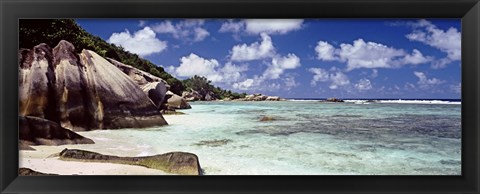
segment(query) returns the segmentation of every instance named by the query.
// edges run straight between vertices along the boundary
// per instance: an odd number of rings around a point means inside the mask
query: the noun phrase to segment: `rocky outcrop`
[[[26,116],[26,117],[19,116],[19,140],[25,145],[53,145],[76,144],[94,144],[93,140],[84,137],[70,130],[66,129],[62,127],[56,123],[42,118]]]
[[[151,82],[141,86],[142,90],[147,94],[150,99],[155,105],[158,108],[160,108],[162,104],[165,97],[166,93],[168,89],[164,83],[160,82]]]
[[[164,115],[184,115],[185,113],[179,111],[173,110],[161,110],[161,113]]]
[[[246,98],[235,99],[235,101],[283,101],[286,100],[277,96],[269,96],[261,94],[251,94],[246,96],[244,97]]]
[[[189,90],[191,91],[185,91],[182,93],[182,97],[186,99],[188,101],[211,101],[218,100],[217,95],[212,91],[205,91],[199,92],[192,89]]]
[[[280,97],[276,96],[269,96],[264,100],[269,101],[278,101],[282,100]]]
[[[158,109],[140,87],[128,76],[111,63],[94,52],[85,49],[79,54],[75,54],[73,45],[66,41],[61,41],[53,50],[46,44],[37,45],[31,50],[22,49],[19,54],[20,61],[19,76],[19,116],[33,116],[49,120],[58,123],[63,127],[74,130],[111,129],[122,128],[134,128],[158,126],[167,124]]]
[[[160,108],[167,91],[168,91],[170,87],[167,82],[162,79],[147,72],[140,70],[129,65],[127,65],[110,58],[107,58],[110,62],[127,75],[138,85],[142,88],[142,89],[148,96],[155,105]]]
[[[59,175],[57,174],[49,174],[36,171],[33,170],[29,168],[19,168],[19,171],[18,172],[20,176],[31,176],[29,175],[37,176],[42,175],[40,176],[47,175]]]
[[[161,170],[170,173],[185,175],[201,175],[202,173],[198,158],[195,154],[183,152],[173,152],[157,155],[152,156],[136,157],[121,157],[101,154],[93,152],[81,150],[71,149],[65,149],[58,155],[61,160],[77,161],[90,162],[106,162],[113,163],[134,165],[143,166],[149,168]]]
[[[217,147],[225,145],[233,141],[234,140],[228,139],[218,139],[220,140],[215,139],[213,140],[201,141],[197,143],[191,145],[202,146]]]
[[[190,89],[190,92],[186,91],[185,90],[182,94],[182,97],[185,98],[186,101],[198,101],[203,99],[203,96],[198,92],[192,89]]]
[[[329,102],[343,102],[345,101],[340,99],[334,98],[328,98],[324,101]]]
[[[205,95],[204,100],[206,101],[210,101],[217,100],[216,95],[211,91],[210,91]]]
[[[276,120],[276,119],[270,116],[263,116],[258,120],[263,122],[268,121],[272,121]]]
[[[167,83],[167,82],[162,79],[147,72],[138,69],[126,64],[124,64],[115,60],[110,58],[106,58],[106,59],[127,75],[136,83],[141,86],[150,83],[155,82],[159,82],[164,83],[168,90],[170,87]]]
[[[191,107],[186,100],[182,97],[173,93],[174,92],[168,91],[166,94],[166,102],[167,110],[170,109],[190,109]]]

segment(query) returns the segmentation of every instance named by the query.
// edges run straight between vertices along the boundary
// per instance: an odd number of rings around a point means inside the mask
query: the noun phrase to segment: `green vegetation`
[[[19,48],[32,48],[41,43],[45,43],[51,46],[57,45],[59,41],[66,40],[74,45],[77,53],[80,53],[82,49],[86,49],[94,51],[103,57],[111,58],[139,69],[148,72],[165,80],[171,86],[170,90],[177,95],[181,95],[187,89],[191,88],[201,93],[203,96],[212,91],[215,95],[214,97],[221,99],[228,98],[234,99],[244,97],[246,94],[233,93],[214,86],[204,77],[195,76],[182,82],[165,71],[164,68],[157,66],[149,61],[141,58],[136,54],[131,53],[118,46],[109,43],[96,36],[89,33],[83,29],[72,19],[21,19],[19,22]]]
[[[200,95],[204,96],[209,93],[211,92],[213,93],[215,98],[219,99],[223,99],[227,98],[234,99],[242,98],[246,96],[246,93],[241,94],[232,92],[229,90],[225,90],[218,87],[213,86],[210,81],[206,78],[202,76],[201,76],[196,75],[192,77],[183,81],[184,86],[185,86],[187,91],[190,91],[190,89],[197,91]]]

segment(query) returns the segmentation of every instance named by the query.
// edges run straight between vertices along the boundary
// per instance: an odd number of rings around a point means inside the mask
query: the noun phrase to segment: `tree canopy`
[[[196,75],[192,77],[183,81],[184,84],[187,90],[192,89],[198,92],[203,96],[211,92],[211,93],[215,94],[215,98],[223,99],[225,98],[236,99],[241,98],[246,96],[246,94],[241,94],[232,92],[229,90],[225,90],[218,87],[213,86],[209,80],[205,77]]]

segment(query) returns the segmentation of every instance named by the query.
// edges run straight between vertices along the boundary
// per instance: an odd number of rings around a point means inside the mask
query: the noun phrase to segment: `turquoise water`
[[[97,141],[113,141],[109,144],[102,143],[115,154],[122,155],[122,150],[137,151],[135,155],[148,155],[176,151],[192,152],[199,156],[200,164],[206,175],[224,174],[233,175],[241,174],[246,175],[360,175],[461,175],[461,104],[415,104],[393,103],[386,104],[378,103],[363,104],[345,103],[324,103],[313,101],[283,101],[281,102],[193,102],[191,110],[182,110],[186,115],[165,116],[170,126],[145,129],[132,129],[85,132],[87,136]],[[272,117],[274,121],[259,121],[262,116]]]

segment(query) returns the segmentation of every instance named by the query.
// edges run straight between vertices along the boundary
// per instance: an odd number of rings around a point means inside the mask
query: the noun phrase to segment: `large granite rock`
[[[109,61],[124,73],[130,77],[135,83],[141,87],[145,94],[147,94],[151,101],[155,104],[157,108],[161,108],[164,99],[166,94],[170,87],[166,81],[162,79],[147,72],[140,70],[129,65],[127,65],[110,58],[107,58]]]
[[[55,79],[53,63],[53,56],[51,48],[45,44],[36,45],[32,50],[24,49],[20,50],[19,55],[19,114],[23,116],[27,115],[50,119],[51,120],[56,120],[55,113],[55,103],[53,90],[54,86],[53,82]]]
[[[169,91],[166,93],[166,97],[167,101],[166,103],[167,109],[173,108],[174,109],[190,109],[191,107],[189,103],[182,97],[173,93],[174,92]]]
[[[84,50],[79,54],[75,54],[73,45],[66,41],[61,41],[53,50],[45,44],[41,44],[30,50],[21,50],[19,54],[20,61],[19,76],[19,116],[33,116],[50,120],[59,123],[63,127],[75,130],[110,129],[123,128],[138,128],[165,125],[167,123],[155,105],[137,84],[131,78],[105,59],[92,51]]]
[[[151,82],[141,86],[142,90],[147,94],[150,99],[155,105],[158,108],[160,108],[166,95],[166,93],[168,89],[164,83],[160,82]]]
[[[203,98],[203,96],[198,92],[192,89],[189,90],[191,91],[185,91],[182,93],[182,97],[186,99],[188,101],[195,101],[202,100]]]
[[[73,149],[65,149],[58,155],[61,160],[77,161],[92,162],[105,162],[122,164],[137,165],[160,170],[170,173],[185,175],[201,175],[202,173],[198,158],[195,154],[183,152],[173,152],[157,155],[152,156],[136,157],[121,157],[101,154],[93,152],[81,150]]]
[[[206,101],[210,101],[217,100],[216,95],[211,91],[210,91],[205,95],[204,100]]]
[[[218,98],[216,94],[214,92],[210,91],[201,91],[201,92],[190,89],[190,91],[185,91],[182,93],[182,97],[186,99],[188,101],[210,101],[217,100]]]
[[[167,91],[170,87],[167,83],[167,82],[162,79],[147,72],[143,71],[131,66],[120,62],[110,58],[107,58],[107,60],[117,67],[119,69],[126,74],[136,83],[141,86],[152,82],[160,82],[164,84],[167,88]]]
[[[94,144],[93,140],[84,137],[74,132],[69,130],[62,127],[58,124],[54,122],[42,118],[36,117],[27,116],[25,117],[19,116],[19,139],[23,145],[53,145],[76,144]]]

